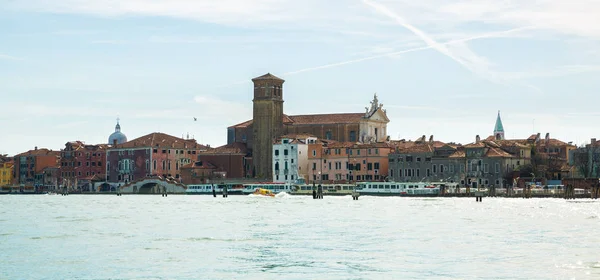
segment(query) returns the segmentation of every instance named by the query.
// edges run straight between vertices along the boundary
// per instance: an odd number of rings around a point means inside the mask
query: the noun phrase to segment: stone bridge
[[[160,177],[153,177],[149,178],[145,178],[134,181],[120,187],[120,193],[139,194],[160,194],[165,191],[168,193],[183,193],[187,190],[187,186],[174,180],[167,179]]]

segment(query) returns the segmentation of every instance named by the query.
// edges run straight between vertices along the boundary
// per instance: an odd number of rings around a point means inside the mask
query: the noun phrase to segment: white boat
[[[215,194],[222,195],[224,187],[227,187],[227,191],[228,195],[239,195],[243,194],[243,186],[239,184],[199,184],[195,185],[187,185],[186,194],[197,195],[213,195],[213,187],[215,190]]]
[[[353,190],[354,190],[355,186],[354,184],[321,184],[324,195],[351,195]],[[293,185],[291,195],[312,195],[313,189],[317,189],[318,185],[306,184],[302,184],[298,185]]]
[[[437,196],[440,192],[440,188],[428,182],[358,182],[356,189],[360,195],[381,196]]]

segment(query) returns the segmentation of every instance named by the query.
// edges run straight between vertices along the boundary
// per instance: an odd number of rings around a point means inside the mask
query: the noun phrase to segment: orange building
[[[45,148],[39,149],[36,146],[35,149],[19,154],[14,157],[14,172],[13,183],[23,187],[40,187],[44,186],[45,176],[43,171],[50,167],[59,168],[60,166],[60,151],[53,151]]]

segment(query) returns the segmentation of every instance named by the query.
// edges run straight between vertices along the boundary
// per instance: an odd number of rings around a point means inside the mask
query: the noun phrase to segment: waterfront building
[[[213,176],[215,179],[220,176],[220,179],[228,178],[229,179],[237,179],[253,177],[252,159],[246,146],[242,143],[234,143],[214,148],[209,148],[199,153],[197,160],[204,163],[210,164],[216,168],[215,172],[218,172],[218,176]]]
[[[191,184],[203,184],[208,183],[215,179],[219,178],[219,173],[217,173],[217,167],[205,161],[196,161],[181,167],[181,183],[188,185]]]
[[[317,138],[311,135],[284,135],[273,146],[273,182],[283,183],[284,182],[307,181],[309,163],[308,160],[308,144],[316,142]]]
[[[91,184],[93,179],[105,178],[106,170],[106,152],[109,146],[108,144],[88,145],[81,141],[73,141],[65,143],[65,148],[61,150],[60,171],[60,179],[58,183],[71,189],[77,189],[92,190]]]
[[[206,150],[207,146],[201,145],[192,139],[184,139],[161,133],[152,133],[121,144],[112,145],[106,152],[106,181],[112,183],[125,183],[150,176],[161,176],[165,178],[171,177],[176,179],[180,179],[180,167],[195,161],[199,153]]]
[[[2,186],[6,186],[11,185],[12,182],[13,172],[14,163],[12,159],[6,156],[2,155],[0,155],[0,187]]]
[[[383,142],[387,140],[387,124],[389,120],[385,111],[375,95],[370,107],[363,113],[322,114],[306,115],[285,115],[283,108],[283,85],[285,81],[271,74],[268,74],[252,79],[254,86],[253,115],[252,119],[228,128],[227,136],[228,144],[239,143],[244,143],[252,155],[253,167],[253,173],[257,178],[273,178],[273,142],[281,136],[288,134],[307,134],[314,135],[318,138],[346,142],[360,142],[365,143],[376,142]]]
[[[412,146],[397,150],[389,156],[391,178],[398,182],[454,182],[475,187],[504,186],[512,181],[512,171],[518,170],[523,165],[529,163],[529,147],[520,144],[507,142],[500,144],[491,140],[482,140],[476,135],[476,141],[467,145],[435,143],[431,141],[416,141]],[[514,154],[509,152],[504,148],[512,148],[515,152]]]
[[[309,174],[308,173],[309,183],[350,183],[362,181],[383,181],[388,179],[389,154],[393,152],[395,147],[391,142],[368,143],[342,142],[322,140],[323,141],[316,141],[308,146]]]
[[[600,141],[595,138],[591,138],[590,143],[586,145],[576,149],[570,150],[570,163],[572,167],[570,171],[571,173],[571,177],[590,178],[600,178]]]
[[[44,186],[45,181],[44,172],[45,169],[51,167],[60,168],[60,151],[54,151],[44,148],[39,149],[36,146],[34,149],[17,155],[14,158],[14,162],[13,183],[19,186],[32,188],[37,187],[55,187],[53,186]]]

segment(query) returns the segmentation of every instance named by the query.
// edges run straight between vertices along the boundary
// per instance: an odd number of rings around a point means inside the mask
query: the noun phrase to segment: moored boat
[[[321,184],[324,195],[351,195],[356,185],[350,184]],[[306,184],[302,184],[300,185],[293,185],[290,194],[295,195],[312,195],[313,189],[317,191],[318,185]]]
[[[187,185],[186,194],[197,195],[213,195],[213,187],[216,194],[222,194],[224,189],[227,188],[227,195],[240,195],[244,194],[243,191],[244,187],[240,184],[196,184],[192,185]]]
[[[356,187],[357,191],[360,195],[375,196],[438,196],[440,192],[440,188],[432,183],[424,182],[359,182]]]

